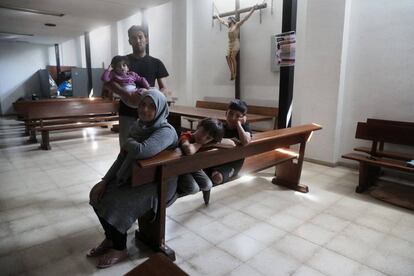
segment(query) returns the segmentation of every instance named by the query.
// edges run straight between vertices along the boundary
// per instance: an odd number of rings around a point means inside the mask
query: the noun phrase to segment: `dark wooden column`
[[[59,44],[54,44],[55,51],[56,65],[56,81],[58,86],[61,82],[62,82],[60,74],[61,72],[60,57],[59,48]]]
[[[90,45],[90,41],[89,32],[85,32],[84,34],[85,40],[85,50],[86,62],[88,81],[88,88],[87,95],[88,97],[93,87],[92,84],[92,75],[91,58]]]
[[[240,99],[241,98],[240,83],[240,66],[241,68],[240,59],[240,48],[239,51],[236,57],[237,68],[236,69],[235,89],[235,97],[236,99]],[[236,12],[235,16],[238,22],[239,20],[240,22],[240,13],[238,12],[240,8],[240,2],[239,0],[235,0],[236,4],[235,8]],[[239,42],[240,40],[240,31],[239,33]]]
[[[286,128],[291,126],[291,108],[293,95],[294,77],[294,66],[280,67],[279,102],[279,109],[278,124],[278,128]],[[297,0],[284,0],[283,3],[282,28],[282,32],[296,31],[297,2]]]
[[[141,25],[145,30],[147,34],[147,38],[146,51],[147,55],[149,55],[149,32],[148,21],[147,16],[146,9],[141,9],[142,19],[142,23]]]

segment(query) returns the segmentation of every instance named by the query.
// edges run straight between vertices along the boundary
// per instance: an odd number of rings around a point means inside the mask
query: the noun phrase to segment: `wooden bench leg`
[[[203,195],[203,199],[206,206],[209,204],[210,195],[210,191],[212,190],[207,190],[209,191],[202,191]]]
[[[160,224],[159,219],[153,220],[153,216],[152,212],[138,219],[139,226],[139,230],[136,230],[135,235],[136,240],[139,240],[144,243],[152,249],[157,252],[161,252],[167,256],[170,260],[175,261],[176,259],[174,251],[165,244],[165,242],[161,243],[158,234],[160,228]]]
[[[273,178],[272,183],[278,185],[286,187],[290,189],[304,193],[308,193],[310,191],[309,190],[308,186],[299,183],[300,177],[300,171],[301,169],[298,164],[294,164],[292,159],[289,161],[285,162],[276,166],[276,176],[277,177]]]
[[[276,166],[275,171],[276,177],[272,179],[272,183],[278,185],[286,187],[290,189],[298,191],[304,193],[308,193],[309,191],[308,186],[300,184],[300,179],[303,162],[306,142],[302,142],[300,146],[299,155],[296,165],[292,159]]]
[[[36,130],[32,129],[33,130],[29,130],[29,136],[30,134],[29,138],[29,142],[35,143],[39,142],[37,140],[36,134]]]
[[[29,136],[30,135],[30,131],[29,127],[27,123],[25,123],[25,133],[24,134],[25,136]]]
[[[180,135],[181,131],[181,115],[174,114],[170,113],[168,117],[168,121],[175,129],[178,135]]]
[[[49,138],[49,131],[41,131],[42,138],[41,145],[41,149],[46,150],[50,150],[51,148]]]
[[[138,218],[139,227],[139,231],[136,231],[135,235],[137,240],[139,240],[143,242],[156,251],[164,253],[167,257],[173,261],[176,261],[175,252],[165,244],[165,236],[166,207],[166,196],[168,187],[167,180],[164,176],[164,166],[162,166],[159,173],[160,177],[160,180],[158,184],[158,210],[155,220],[151,211],[139,219]]]
[[[373,166],[368,164],[364,162],[360,162],[359,169],[359,183],[357,187],[356,186],[356,191],[357,193],[361,193],[365,191],[375,183],[381,171],[381,168],[377,166]]]

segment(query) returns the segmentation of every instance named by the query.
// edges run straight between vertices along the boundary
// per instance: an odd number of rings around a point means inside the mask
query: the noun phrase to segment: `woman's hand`
[[[112,65],[110,64],[107,69],[108,71],[112,71],[113,69]]]
[[[102,180],[99,182],[91,189],[89,197],[90,199],[90,203],[93,204],[99,202],[104,194],[106,190],[106,186],[107,184],[105,180]]]

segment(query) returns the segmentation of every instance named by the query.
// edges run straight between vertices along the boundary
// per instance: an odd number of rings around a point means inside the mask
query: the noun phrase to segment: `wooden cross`
[[[240,21],[240,15],[243,13],[249,12],[253,7],[253,6],[241,9],[240,8],[240,0],[235,0],[235,10],[230,12],[220,13],[219,15],[221,18],[230,16],[234,15],[236,17],[237,21]],[[240,49],[236,57],[237,63],[237,67],[235,83],[235,97],[236,99],[240,99],[240,94],[241,96],[240,89]],[[267,7],[267,3],[262,3],[257,6],[257,10],[259,10],[263,9]],[[218,16],[213,16],[213,20],[218,18],[216,17]],[[239,34],[239,41],[240,39],[240,32]],[[214,1],[213,4],[214,6]]]

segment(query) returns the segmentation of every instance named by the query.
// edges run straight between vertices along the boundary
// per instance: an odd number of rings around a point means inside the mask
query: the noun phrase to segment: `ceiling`
[[[33,9],[66,14],[62,17],[31,13],[0,8],[0,41],[20,41],[32,43],[49,44],[60,43],[81,35],[86,31],[91,31],[99,27],[107,25],[119,20],[123,19],[136,13],[141,9],[156,6],[169,1],[167,0],[0,0],[0,6],[9,6],[28,9]],[[6,33],[33,34],[33,36],[15,37]],[[56,27],[48,27],[43,24],[50,23],[56,24]]]

